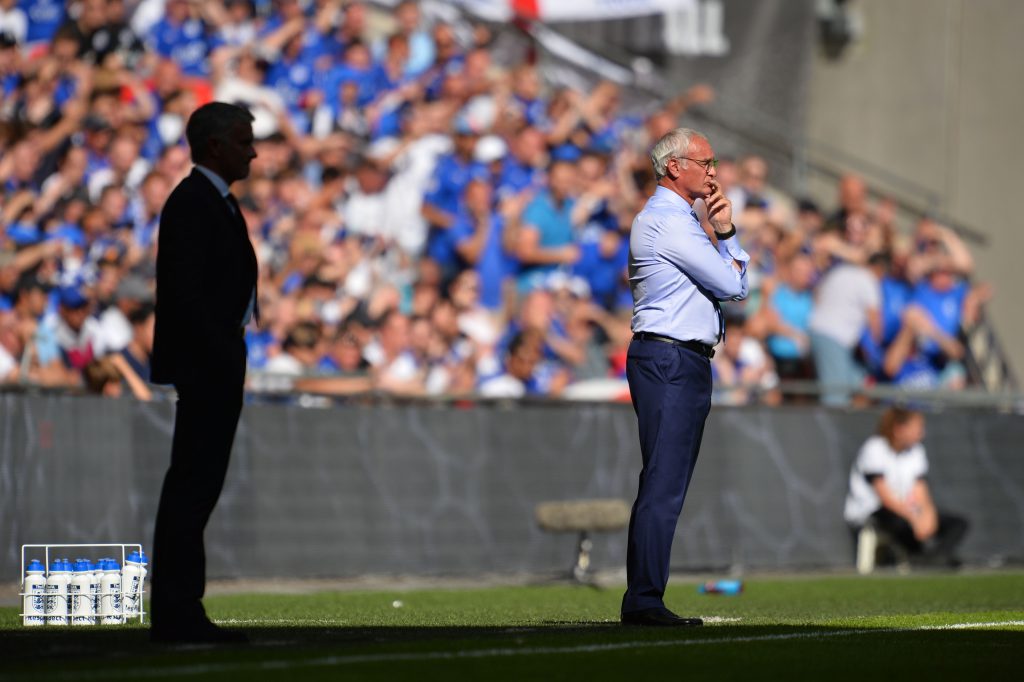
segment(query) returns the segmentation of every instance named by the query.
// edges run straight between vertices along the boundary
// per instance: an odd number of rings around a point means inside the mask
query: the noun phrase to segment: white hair
[[[692,137],[703,137],[699,132],[688,128],[676,128],[659,139],[650,152],[650,157],[656,178],[659,182],[666,174],[666,167],[670,159],[683,157],[687,151]],[[683,161],[684,168],[687,162]]]

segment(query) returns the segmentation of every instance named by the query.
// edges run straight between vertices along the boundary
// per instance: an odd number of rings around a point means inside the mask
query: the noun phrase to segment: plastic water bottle
[[[46,599],[45,594],[46,589],[45,566],[39,560],[32,560],[26,570],[26,576],[23,583],[23,625],[28,626],[42,626],[45,622],[44,616]]]
[[[113,624],[119,624],[123,622],[121,610],[121,594],[122,586],[120,568],[116,560],[109,558],[101,562],[102,567],[101,590],[101,623],[106,625]]]
[[[94,580],[90,564],[87,560],[78,559],[74,564],[68,589],[69,608],[72,626],[89,625],[95,625],[95,605],[92,593],[92,588]]]
[[[90,581],[89,590],[92,612],[94,616],[98,616],[101,611],[101,594],[102,570],[99,563],[88,562],[88,568]]]
[[[717,580],[713,581],[708,581],[702,584],[698,588],[698,592],[702,594],[729,595],[737,595],[742,593],[743,589],[743,582],[739,580]]]
[[[123,613],[126,620],[138,617],[141,609],[141,600],[146,570],[144,566],[145,556],[139,552],[133,552],[127,557],[122,573],[122,586],[124,595],[123,604]]]
[[[67,601],[69,577],[63,560],[55,559],[51,564],[49,574],[46,579],[45,586],[46,599],[45,604],[45,620],[48,625],[67,625],[68,605]]]

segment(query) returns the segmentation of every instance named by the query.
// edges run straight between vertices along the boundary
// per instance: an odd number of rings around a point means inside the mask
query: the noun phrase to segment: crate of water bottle
[[[116,543],[110,544],[22,545],[22,617],[24,626],[57,626],[114,625],[137,621],[143,624],[145,615],[143,604],[148,561],[141,544]],[[74,561],[66,556],[77,556]]]

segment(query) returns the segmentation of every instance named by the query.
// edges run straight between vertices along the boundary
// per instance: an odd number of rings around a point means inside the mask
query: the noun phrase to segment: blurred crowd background
[[[257,154],[250,178],[234,186],[260,262],[261,325],[247,330],[251,391],[264,393],[515,398],[524,396],[629,400],[624,372],[632,306],[627,269],[629,225],[656,185],[647,154],[654,141],[684,121],[687,110],[715,108],[714,84],[698,83],[654,101],[626,102],[616,84],[603,80],[585,91],[546,83],[530,50],[503,50],[493,25],[431,17],[414,1],[385,10],[353,0],[0,0],[0,383],[71,388],[149,399],[159,392],[147,384],[159,211],[172,188],[192,169],[183,129],[191,111],[212,99],[238,103],[253,111]],[[727,334],[714,359],[715,402],[733,404],[815,399],[785,389],[794,382],[818,382],[829,405],[857,401],[856,387],[887,383],[910,389],[959,389],[967,385],[962,334],[994,292],[973,280],[973,255],[954,231],[928,218],[901,232],[892,203],[870,200],[862,179],[851,173],[840,179],[830,206],[784,194],[772,186],[773,169],[760,157],[719,158],[717,177],[731,198],[741,243],[752,256],[750,298],[726,305]]]

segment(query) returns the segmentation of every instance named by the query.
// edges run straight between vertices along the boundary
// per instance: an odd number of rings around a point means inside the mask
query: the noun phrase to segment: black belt
[[[710,359],[714,357],[715,353],[713,346],[697,341],[684,341],[648,332],[637,332],[633,334],[633,340],[649,340],[667,343],[688,349]]]

